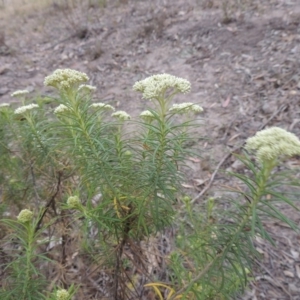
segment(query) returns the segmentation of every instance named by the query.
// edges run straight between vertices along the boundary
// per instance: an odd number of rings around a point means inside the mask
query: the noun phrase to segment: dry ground
[[[147,106],[131,89],[134,82],[155,73],[170,73],[190,80],[193,88],[189,95],[177,100],[196,102],[204,108],[204,124],[198,128],[199,137],[206,136],[206,140],[199,139],[199,148],[204,150],[204,159],[200,162],[190,162],[192,168],[191,177],[187,179],[187,185],[193,186],[189,192],[197,194],[196,184],[209,178],[218,163],[229,151],[242,144],[245,139],[264,127],[274,125],[287,129],[300,136],[300,0],[294,0],[227,0],[228,16],[225,16],[221,0],[155,0],[151,1],[141,0],[108,0],[105,8],[104,1],[90,1],[90,7],[85,6],[87,1],[78,1],[77,5],[72,5],[71,1],[40,1],[38,5],[27,0],[3,1],[0,10],[0,103],[12,101],[10,95],[14,90],[27,88],[35,94],[52,92],[43,87],[43,78],[58,68],[71,68],[86,72],[91,77],[91,83],[99,88],[95,99],[115,105],[133,115],[137,114]],[[299,235],[277,223],[266,223],[276,240],[277,249],[257,239],[257,246],[263,257],[261,268],[243,299],[300,299],[300,280]],[[235,170],[241,168],[230,155],[221,167]],[[282,205],[283,210],[299,224],[300,216]],[[214,188],[224,179],[218,174],[214,182]],[[218,191],[214,189],[207,191],[216,197]],[[295,159],[290,165],[300,166]]]

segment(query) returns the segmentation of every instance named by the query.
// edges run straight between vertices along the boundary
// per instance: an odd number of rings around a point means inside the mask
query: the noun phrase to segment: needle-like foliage
[[[86,74],[68,69],[59,69],[45,79],[45,85],[56,89],[57,98],[38,98],[35,103],[28,102],[28,91],[18,91],[12,95],[21,99],[23,105],[14,109],[7,104],[0,105],[0,161],[1,213],[11,217],[2,220],[3,234],[0,257],[3,277],[0,282],[0,299],[31,299],[60,300],[83,299],[89,286],[95,297],[118,300],[141,299],[229,299],[242,291],[252,277],[253,260],[258,257],[252,240],[258,236],[274,243],[264,226],[264,219],[275,218],[297,230],[297,226],[278,209],[277,202],[285,203],[297,209],[296,203],[299,180],[288,172],[276,172],[283,159],[300,154],[300,143],[298,137],[279,128],[266,129],[247,140],[244,153],[236,157],[245,165],[246,173],[229,173],[242,187],[235,190],[235,199],[206,199],[200,203],[193,203],[190,197],[183,194],[181,187],[185,176],[186,158],[192,155],[190,129],[195,127],[194,116],[204,109],[193,103],[172,104],[172,100],[179,93],[189,93],[191,86],[187,80],[166,74],[155,75],[135,83],[132,89],[141,93],[145,101],[149,101],[148,109],[137,118],[106,103],[92,103],[92,96],[96,88],[85,83],[89,80]],[[102,279],[92,279],[96,272]],[[70,275],[71,271],[77,274],[76,280]]]

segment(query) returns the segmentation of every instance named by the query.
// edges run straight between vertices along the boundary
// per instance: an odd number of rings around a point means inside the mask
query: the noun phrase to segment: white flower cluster
[[[120,120],[121,121],[125,121],[130,119],[132,117],[124,111],[118,111],[114,113],[111,116],[116,118]]]
[[[64,289],[61,289],[57,291],[56,294],[56,300],[69,300],[70,296],[69,292],[68,291]]]
[[[91,106],[89,107],[96,108],[104,110],[110,110],[115,111],[115,108],[112,106],[108,104],[102,103],[94,103],[90,105]]]
[[[23,209],[19,214],[17,217],[18,221],[22,223],[26,223],[31,221],[33,218],[33,212],[27,209]]]
[[[177,113],[179,114],[183,114],[191,112],[198,113],[202,112],[203,110],[204,109],[200,106],[189,102],[188,103],[174,104],[173,105],[169,110],[171,112]]]
[[[79,86],[78,91],[79,93],[79,91],[83,91],[92,92],[96,90],[96,87],[94,86],[82,84],[82,85]]]
[[[266,161],[275,160],[281,156],[286,157],[291,157],[295,155],[300,155],[300,141],[296,135],[278,127],[272,127],[258,132],[252,137],[247,139],[245,149],[251,151],[256,151],[256,157],[257,161],[262,162]]]
[[[0,108],[7,107],[11,106],[10,105],[9,103],[1,103],[0,106]]]
[[[60,90],[65,90],[76,87],[82,83],[88,81],[89,77],[84,73],[75,70],[69,69],[57,69],[54,73],[46,77],[44,81],[44,85],[47,86],[52,86]]]
[[[62,104],[61,104],[55,108],[54,113],[57,114],[62,113],[69,110],[69,109],[66,105]]]
[[[148,111],[150,110],[147,110],[143,111],[140,115],[140,119],[141,117],[144,121],[148,122],[151,122],[155,117],[152,112]]]
[[[153,99],[157,98],[162,97],[168,88],[172,89],[176,92],[187,93],[191,90],[191,85],[189,81],[172,75],[166,74],[158,74],[149,77],[143,80],[136,82],[133,87],[133,90],[143,93],[143,98],[148,99]]]
[[[29,93],[29,91],[27,90],[18,90],[14,92],[11,94],[11,97],[20,97],[25,95]]]
[[[14,111],[14,114],[22,114],[27,111],[30,110],[35,109],[33,108],[37,108],[40,107],[36,104],[30,104],[28,105],[22,106],[18,108]]]

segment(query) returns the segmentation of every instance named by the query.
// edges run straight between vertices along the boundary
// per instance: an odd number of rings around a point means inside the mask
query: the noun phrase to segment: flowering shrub
[[[300,141],[296,136],[276,127],[263,130],[247,140],[244,153],[238,157],[249,171],[249,175],[228,174],[243,182],[245,190],[239,192],[240,199],[231,199],[231,204],[227,210],[219,212],[219,204],[226,200],[209,198],[199,203],[194,203],[182,190],[183,169],[186,157],[192,153],[187,144],[191,138],[189,128],[195,125],[194,118],[204,110],[196,103],[171,104],[177,93],[188,93],[192,87],[189,81],[167,74],[154,75],[134,84],[133,89],[149,100],[149,107],[136,119],[124,111],[117,111],[108,103],[92,103],[92,94],[96,87],[85,84],[89,79],[86,74],[70,69],[60,69],[45,78],[45,85],[56,89],[59,96],[52,99],[38,99],[36,103],[30,103],[14,109],[7,105],[0,106],[1,172],[0,183],[5,206],[2,211],[22,210],[16,218],[2,220],[5,226],[18,242],[21,251],[6,255],[11,262],[6,264],[5,279],[0,288],[0,299],[80,299],[84,293],[86,299],[150,299],[226,299],[243,290],[251,276],[252,260],[258,255],[252,244],[252,238],[258,235],[271,241],[262,224],[263,218],[271,216],[285,222],[295,229],[295,224],[279,212],[273,203],[279,200],[293,206],[293,196],[285,196],[276,183],[276,176],[280,175],[282,185],[291,186],[295,184],[286,173],[284,178],[274,170],[283,159],[300,154]],[[79,270],[77,278],[67,276],[76,259],[85,260],[79,266],[83,268],[90,263],[96,265],[103,278],[99,284],[92,277],[91,267]],[[21,91],[11,94],[28,103],[28,92]],[[90,283],[93,287],[93,295],[89,298],[85,292]],[[128,133],[128,123],[135,123],[135,132]],[[49,272],[50,268],[57,271],[55,283]],[[185,121],[180,123],[174,115],[184,115]],[[13,237],[8,233],[4,239],[7,244]],[[271,195],[272,199],[267,199],[265,195]]]

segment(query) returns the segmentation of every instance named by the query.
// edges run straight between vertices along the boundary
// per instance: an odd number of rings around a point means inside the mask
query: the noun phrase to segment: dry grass
[[[260,12],[261,8],[260,1],[254,0],[203,0],[199,0],[199,2],[205,10],[206,9],[219,9],[222,11],[223,17],[223,23],[230,23],[230,22],[240,18],[245,12],[253,11]]]
[[[32,13],[36,14],[42,9],[44,9],[50,6],[56,7],[62,9],[68,9],[72,10],[80,6],[84,6],[93,7],[97,6],[101,7],[105,7],[107,2],[106,0],[0,0],[0,19],[4,20],[5,19],[18,16],[16,17],[27,15]]]
[[[27,23],[28,17],[36,20],[34,28],[31,30],[38,31],[44,31],[45,18],[40,16],[61,12],[63,13],[63,17],[62,22],[66,28],[70,29],[74,35],[82,39],[87,36],[87,26],[89,19],[90,9],[97,7],[106,7],[106,0],[30,0],[0,0],[0,25],[3,29],[3,34],[15,36],[15,33],[19,31],[19,27],[24,23]],[[9,21],[15,18],[15,22],[11,22]]]
[[[53,4],[56,1],[52,0],[38,0],[40,1],[32,0],[0,0],[0,17],[1,19],[5,19],[13,17],[17,17],[31,13],[36,13],[41,9]]]

